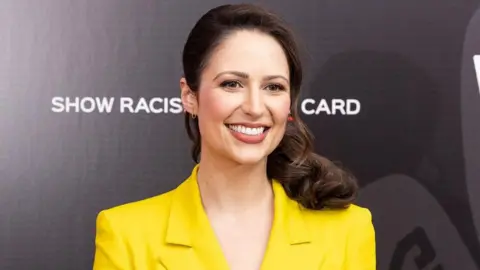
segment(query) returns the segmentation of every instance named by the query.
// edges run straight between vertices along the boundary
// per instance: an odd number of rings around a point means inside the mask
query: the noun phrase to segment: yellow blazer
[[[101,211],[97,217],[96,248],[93,270],[225,270],[229,269],[213,230],[210,225],[202,205],[196,177],[197,166],[190,177],[174,190],[158,196]],[[287,196],[282,186],[273,180],[274,202],[275,213],[270,237],[261,270],[374,270],[376,266],[375,245],[375,235],[369,210],[353,205],[345,210],[306,210]]]

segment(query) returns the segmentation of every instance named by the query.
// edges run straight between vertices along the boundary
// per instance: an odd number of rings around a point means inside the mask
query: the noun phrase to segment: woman
[[[171,269],[175,270],[216,269],[264,269],[271,270],[347,269],[352,270],[375,269],[375,240],[370,211],[351,204],[357,193],[357,185],[353,178],[323,158],[313,153],[312,142],[306,127],[299,119],[296,105],[302,79],[302,69],[296,45],[290,31],[279,18],[256,5],[222,5],[209,11],[199,20],[189,35],[183,51],[184,76],[180,82],[187,132],[193,143],[193,159],[198,163],[190,177],[174,190],[155,197],[102,211],[98,217],[94,269]]]

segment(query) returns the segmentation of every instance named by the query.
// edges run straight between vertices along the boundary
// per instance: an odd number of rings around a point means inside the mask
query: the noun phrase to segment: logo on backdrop
[[[177,97],[170,98],[168,97],[139,98],[135,99],[130,97],[121,97],[117,99],[113,97],[52,97],[52,111],[58,113],[111,113],[115,111],[122,113],[130,113],[134,114],[141,113],[166,114],[178,114],[183,112],[181,99]]]
[[[328,99],[315,100],[310,98],[306,98],[301,103],[301,110],[303,114],[310,115],[317,115],[321,114],[334,115],[355,115],[359,114],[361,106],[360,102],[355,99],[336,99],[326,100]]]
[[[61,97],[57,96],[52,98],[52,106],[51,110],[56,113],[103,113],[108,114],[114,112],[138,114],[136,113],[159,114],[179,114],[183,112],[182,103],[180,97],[161,97],[145,98],[143,97],[135,99],[130,97],[122,97],[118,98],[112,97]],[[361,106],[359,101],[355,99],[333,99],[329,100],[325,99],[317,100],[308,98],[301,101],[301,112],[306,115],[317,115],[321,114],[332,115],[355,115],[359,114]]]
[[[474,66],[476,74],[478,86],[479,88],[479,94],[480,92],[480,55],[475,55],[473,58],[474,62]]]

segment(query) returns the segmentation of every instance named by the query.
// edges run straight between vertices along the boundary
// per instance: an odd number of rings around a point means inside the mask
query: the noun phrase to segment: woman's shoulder
[[[314,210],[310,210],[304,211],[306,217],[308,222],[318,224],[326,225],[330,225],[334,227],[339,229],[344,228],[351,228],[352,226],[363,225],[367,225],[372,223],[372,215],[369,209],[355,204],[352,204],[344,209],[332,209]]]
[[[124,227],[137,226],[140,224],[154,224],[158,221],[163,219],[168,213],[169,206],[171,202],[172,193],[175,191],[173,190],[162,194],[140,200],[127,203],[108,208],[100,211],[97,218],[97,222],[104,220],[108,220],[109,223]]]
[[[371,219],[371,213],[369,209],[365,207],[357,205],[358,204],[350,204],[349,206],[344,209],[325,209],[320,211],[320,213],[340,218],[341,219]]]

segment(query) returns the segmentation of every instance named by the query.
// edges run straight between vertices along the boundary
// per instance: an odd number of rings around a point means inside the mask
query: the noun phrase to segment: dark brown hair
[[[275,179],[281,183],[289,197],[308,209],[339,208],[344,208],[350,205],[356,197],[358,188],[356,181],[352,175],[341,169],[328,160],[314,153],[311,133],[306,126],[299,118],[297,106],[302,80],[302,67],[297,45],[291,31],[279,17],[258,6],[250,4],[241,4],[237,5],[225,5],[214,8],[202,16],[190,33],[183,50],[183,66],[185,79],[192,92],[198,91],[201,74],[214,50],[230,33],[240,30],[253,30],[260,31],[273,37],[282,47],[287,57],[290,73],[291,103],[291,113],[294,120],[288,124],[283,139],[276,149],[268,156],[267,167],[267,177]],[[188,113],[185,116],[185,124],[188,135],[193,142],[192,157],[198,164],[201,150],[200,135],[198,125],[198,119],[192,119]]]

